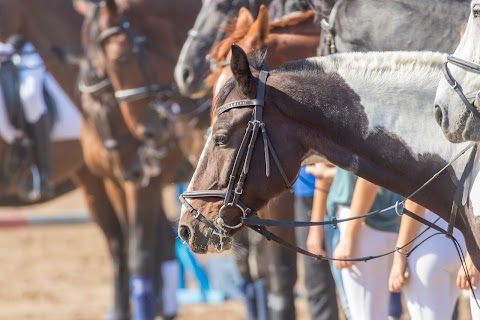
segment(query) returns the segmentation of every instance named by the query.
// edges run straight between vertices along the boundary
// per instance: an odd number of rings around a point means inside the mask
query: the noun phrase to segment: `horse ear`
[[[116,0],[105,0],[105,3],[108,8],[111,12],[116,13],[118,12],[118,7],[115,1]]]
[[[94,3],[86,0],[73,0],[72,3],[73,6],[76,12],[85,17],[89,16],[94,9],[95,5]]]
[[[99,13],[100,20],[108,26],[112,24],[116,23],[118,16],[118,8],[114,0],[106,0],[101,2],[100,1],[99,10],[100,15]]]
[[[237,29],[242,28],[246,30],[254,23],[254,19],[251,13],[247,8],[243,7],[241,8],[240,9],[239,13],[235,26],[235,30],[239,30]]]
[[[252,37],[257,41],[260,43],[265,43],[267,38],[269,34],[270,24],[269,16],[267,8],[265,5],[261,5],[258,16],[254,23],[250,28],[247,34]]]
[[[238,83],[240,87],[245,94],[248,94],[249,85],[251,77],[253,76],[251,72],[247,56],[243,49],[234,43],[231,48],[232,52],[232,56],[230,66],[234,77]]]

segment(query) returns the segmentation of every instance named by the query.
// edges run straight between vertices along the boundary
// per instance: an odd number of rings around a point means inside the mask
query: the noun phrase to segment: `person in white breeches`
[[[439,231],[429,229],[411,244],[405,247],[406,251],[402,253],[396,252],[394,256],[394,261],[391,271],[389,282],[390,291],[403,291],[406,299],[409,312],[412,320],[431,320],[451,318],[459,292],[458,285],[462,289],[469,289],[459,257],[452,241],[441,234],[435,235],[415,249],[408,257],[404,254],[424,240]],[[402,247],[427,228],[408,216],[402,216],[402,220],[399,235],[397,242],[397,247]],[[448,224],[433,213],[412,202],[407,201],[406,208],[429,221],[434,222],[441,228],[446,229]],[[465,242],[462,233],[455,228],[453,235],[458,241],[462,249],[466,254]],[[473,267],[470,271],[474,287],[478,281],[478,271]],[[472,311],[478,313],[472,319],[480,319],[475,301],[471,301]],[[480,290],[477,289],[475,293],[478,297]]]
[[[18,70],[19,94],[24,116],[27,123],[29,136],[33,143],[34,154],[39,176],[39,198],[47,199],[53,197],[53,183],[51,182],[52,168],[52,154],[50,136],[50,132],[53,125],[52,120],[47,113],[47,107],[44,95],[44,86],[47,78],[52,81],[39,54],[35,50],[34,46],[30,43],[26,42],[21,36],[14,36],[9,39],[6,44],[0,44],[0,51],[3,55],[3,61],[11,50],[11,60]],[[2,113],[3,122],[7,121],[5,112]],[[10,134],[12,139],[16,138]],[[5,103],[2,96],[2,102]],[[11,143],[14,141],[6,141]]]
[[[346,294],[351,314],[353,319],[369,320],[370,319],[386,319],[388,314],[389,302],[389,294],[388,285],[389,273],[393,260],[392,254],[387,256],[366,262],[356,262],[347,267],[341,269],[342,276]],[[395,245],[397,237],[397,233],[377,230],[363,223],[356,234],[355,241],[357,244],[351,257],[362,257],[380,254],[391,251]],[[350,208],[341,206],[337,212],[338,219],[349,218],[351,212]],[[341,239],[346,236],[345,232],[346,224],[339,224],[340,234]],[[346,263],[336,263],[336,265],[342,266]],[[336,257],[340,257],[338,251]]]

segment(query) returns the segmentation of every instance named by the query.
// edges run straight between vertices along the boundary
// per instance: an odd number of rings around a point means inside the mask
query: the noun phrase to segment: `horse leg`
[[[128,289],[128,272],[125,255],[126,251],[125,241],[120,223],[110,202],[101,179],[92,175],[85,167],[72,179],[79,185],[80,185],[85,197],[86,202],[93,220],[97,223],[102,230],[107,240],[114,267],[114,302],[112,315],[111,319],[120,320],[126,320],[130,318],[130,313]]]
[[[272,241],[267,241],[268,267],[269,285],[268,302],[270,317],[272,319],[283,319],[287,320],[295,319],[295,310],[293,290],[297,278],[296,265],[296,253],[277,244]],[[294,196],[289,192],[285,192],[276,198],[270,201],[266,209],[261,212],[267,218],[273,219],[294,220]],[[284,239],[295,244],[295,237],[294,230],[290,228],[271,227],[270,230]]]
[[[176,292],[179,284],[180,268],[179,264],[176,258],[175,249],[176,233],[171,223],[167,218],[162,205],[159,213],[159,228],[157,233],[158,239],[153,249],[159,252],[159,262],[160,270],[155,274],[158,274],[157,286],[158,290],[158,315],[162,315],[164,320],[172,319],[178,314],[178,305],[176,297]]]
[[[159,220],[159,214],[163,212],[160,194],[161,186],[158,179],[152,179],[147,187],[136,185],[128,182],[124,184],[127,205],[128,223],[128,263],[130,274],[131,298],[133,305],[132,320],[154,320],[156,313],[157,281],[160,268],[159,263],[159,254],[160,252],[158,240]]]
[[[242,229],[235,235],[235,241],[239,249],[234,251],[234,258],[241,277],[242,277],[242,282],[240,288],[244,296],[247,315],[246,318],[248,320],[252,320],[257,319],[257,310],[256,297],[253,279],[252,275],[250,271],[249,260],[249,255],[251,254],[249,244],[249,238],[250,230],[246,229]]]

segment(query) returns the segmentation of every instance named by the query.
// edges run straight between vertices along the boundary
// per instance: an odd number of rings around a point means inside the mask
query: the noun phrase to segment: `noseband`
[[[269,138],[262,118],[263,112],[266,83],[269,73],[263,70],[259,74],[259,81],[256,98],[254,99],[237,100],[226,104],[216,109],[216,116],[235,108],[240,108],[253,107],[251,118],[247,125],[246,131],[236,155],[226,191],[218,190],[190,191],[184,192],[180,197],[181,202],[196,219],[203,222],[214,231],[224,234],[229,229],[235,229],[239,228],[244,224],[241,222],[235,225],[229,225],[225,223],[225,219],[222,213],[228,207],[240,209],[244,218],[256,213],[240,201],[240,197],[243,193],[243,188],[246,177],[249,171],[255,144],[260,131],[263,138],[264,151],[266,170],[266,176],[269,177],[270,173],[270,153],[288,189],[291,189],[291,184],[287,177],[278,157],[275,152]],[[218,217],[211,222],[190,204],[186,199],[197,199],[200,198],[223,198],[224,202],[219,212]],[[243,162],[243,167],[240,173],[238,172]]]
[[[475,117],[480,121],[480,112],[475,105],[475,101],[471,103],[464,94],[462,86],[458,82],[453,76],[450,71],[448,67],[448,62],[468,72],[471,72],[476,74],[480,74],[480,65],[469,61],[465,60],[449,55],[447,58],[447,62],[445,62],[442,69],[445,79],[458,95],[468,110],[472,112]],[[476,99],[480,98],[480,91],[476,94]]]
[[[120,16],[118,25],[102,31],[96,39],[97,43],[101,43],[113,35],[124,32],[132,44],[135,57],[144,81],[144,86],[133,88],[115,91],[115,97],[118,101],[127,103],[136,101],[147,98],[152,98],[152,107],[159,113],[160,117],[166,117],[166,112],[164,109],[163,104],[158,104],[155,98],[159,95],[163,97],[170,97],[175,89],[174,85],[165,85],[157,83],[151,83],[148,75],[147,58],[145,47],[146,38],[136,33],[128,20],[124,17]]]

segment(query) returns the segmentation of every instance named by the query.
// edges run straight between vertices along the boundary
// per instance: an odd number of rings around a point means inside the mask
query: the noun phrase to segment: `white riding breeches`
[[[47,107],[44,95],[44,86],[55,102],[57,109],[57,118],[51,133],[53,141],[72,140],[79,139],[81,117],[79,112],[73,103],[60,86],[51,74],[46,71],[43,61],[32,45],[28,42],[21,51],[26,53],[14,55],[12,59],[19,69],[20,97],[26,120],[29,123],[34,123],[38,121],[42,115],[47,112]],[[0,89],[0,135],[5,142],[12,143],[18,135],[17,131],[10,123],[5,104],[5,100],[2,92]]]
[[[389,298],[388,281],[393,260],[393,255],[387,255],[387,256],[365,262],[355,262],[351,268],[346,268],[341,270],[345,290],[352,320],[388,319]],[[361,257],[381,254],[392,250],[395,246],[398,233],[380,231],[372,228],[364,223],[363,224],[357,236],[353,257]],[[347,207],[340,206],[337,212],[337,217],[340,219],[348,217],[351,210]],[[340,238],[344,235],[345,224],[339,224],[340,234]]]
[[[452,241],[444,236],[442,233],[431,238],[421,245],[408,257],[409,281],[403,290],[409,311],[412,320],[422,320],[451,319],[455,304],[460,292],[457,286],[456,281],[458,272],[461,265],[457,252]],[[453,235],[458,241],[464,253],[466,253],[465,242],[463,236],[459,230],[455,229]],[[414,246],[430,235],[438,232],[434,230],[430,229],[423,234],[420,238],[414,241]],[[432,222],[436,220],[438,216],[427,210],[424,218]],[[439,219],[436,224],[445,230],[448,225],[443,219]],[[420,232],[427,228],[423,225]]]

